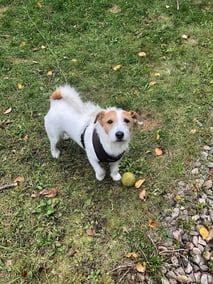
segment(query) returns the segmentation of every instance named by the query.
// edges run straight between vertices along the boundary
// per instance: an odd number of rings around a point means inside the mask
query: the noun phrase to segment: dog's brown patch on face
[[[124,123],[125,123],[129,130],[131,130],[132,126],[133,126],[134,120],[132,114],[132,112],[130,112],[124,111],[122,114],[122,118]]]
[[[104,129],[107,134],[109,133],[109,132],[117,122],[118,120],[117,114],[116,111],[112,111],[114,110],[108,112],[104,112],[104,111],[98,114],[97,119],[101,125]]]
[[[50,99],[54,100],[58,100],[62,99],[62,96],[60,90],[55,90],[57,91],[54,91],[50,97]]]

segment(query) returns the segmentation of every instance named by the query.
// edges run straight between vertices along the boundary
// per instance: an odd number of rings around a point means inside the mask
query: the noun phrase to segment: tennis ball
[[[136,179],[134,174],[130,172],[127,172],[123,174],[122,177],[121,181],[124,186],[129,187],[133,186],[135,183]]]

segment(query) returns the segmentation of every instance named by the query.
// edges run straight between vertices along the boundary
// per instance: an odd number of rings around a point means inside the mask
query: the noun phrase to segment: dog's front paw
[[[60,151],[57,149],[53,149],[55,150],[51,150],[52,157],[57,159],[60,155]]]
[[[104,170],[98,173],[96,171],[96,179],[100,181],[102,181],[105,177],[106,172]]]
[[[121,175],[118,173],[116,174],[111,174],[111,179],[112,177],[113,181],[119,181],[121,179]]]

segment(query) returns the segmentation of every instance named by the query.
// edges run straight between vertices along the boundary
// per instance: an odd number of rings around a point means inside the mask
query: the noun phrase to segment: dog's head
[[[141,119],[139,114],[133,111],[125,111],[121,109],[111,108],[106,110],[105,110],[98,113],[95,120],[95,124],[97,121],[102,127],[104,131],[109,137],[111,142],[124,142],[128,141],[130,137],[130,133],[134,123],[137,122],[138,124],[142,124]]]

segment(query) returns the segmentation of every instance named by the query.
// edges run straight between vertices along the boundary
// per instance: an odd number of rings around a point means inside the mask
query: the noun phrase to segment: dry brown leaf
[[[94,237],[96,233],[94,229],[88,228],[86,231],[87,235],[92,237],[93,235]]]
[[[139,254],[138,256],[138,253],[134,252],[130,252],[125,255],[127,258],[138,258]]]
[[[147,200],[146,199],[146,191],[144,188],[139,194],[139,198],[143,201]]]
[[[137,263],[135,267],[138,272],[143,273],[146,271],[146,263],[144,262],[142,263]]]
[[[135,188],[139,189],[144,183],[145,181],[145,179],[139,179],[139,180],[135,182]]]
[[[142,51],[138,53],[138,56],[141,57],[146,57],[147,56],[146,52]]]
[[[25,178],[23,176],[19,176],[15,178],[14,182],[18,183],[18,184],[22,182],[24,182]]]
[[[80,252],[78,251],[80,250],[70,249],[68,253],[69,256],[72,257],[76,254]]]
[[[163,149],[159,147],[157,147],[156,146],[155,151],[156,156],[162,156],[164,153]]]
[[[41,196],[43,196],[47,198],[53,198],[57,196],[58,192],[59,191],[55,188],[50,189],[43,190],[38,194]]]
[[[115,71],[116,71],[120,70],[122,66],[119,64],[114,66],[111,68]]]
[[[199,234],[200,234],[203,240],[206,240],[208,238],[209,234],[209,232],[207,228],[201,225],[201,226],[198,227]]]
[[[8,114],[12,112],[12,108],[10,107],[6,110],[5,110],[3,114]]]
[[[154,229],[155,228],[157,227],[157,222],[156,222],[151,219],[148,221],[148,223],[149,227]]]

